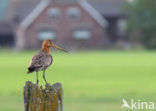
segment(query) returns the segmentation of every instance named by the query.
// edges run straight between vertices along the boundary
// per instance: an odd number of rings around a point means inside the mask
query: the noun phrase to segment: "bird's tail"
[[[29,74],[35,71],[35,68],[31,67],[29,67],[28,70],[27,74]]]

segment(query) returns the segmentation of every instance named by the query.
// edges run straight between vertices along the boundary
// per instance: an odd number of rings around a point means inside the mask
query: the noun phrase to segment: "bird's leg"
[[[45,70],[43,70],[43,78],[45,81],[47,85],[47,82],[45,76]]]
[[[39,83],[38,76],[38,71],[36,72],[37,76],[37,80],[36,83],[38,84]]]

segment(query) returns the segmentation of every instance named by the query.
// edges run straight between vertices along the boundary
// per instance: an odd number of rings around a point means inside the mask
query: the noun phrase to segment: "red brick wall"
[[[38,40],[37,36],[37,32],[41,29],[45,28],[54,29],[57,31],[56,36],[57,36],[55,40],[53,41],[57,44],[63,47],[70,48],[90,48],[92,47],[97,48],[106,46],[106,43],[108,43],[107,38],[105,31],[105,29],[100,25],[87,13],[77,4],[71,4],[67,5],[55,4],[56,5],[51,5],[46,8],[38,17],[28,28],[25,33],[26,33],[26,38],[25,40],[26,44],[26,48],[39,48],[41,44],[40,40]],[[81,28],[82,27],[87,28],[91,30],[92,31],[92,35],[91,39],[83,41],[75,40],[72,36],[72,31],[77,28]],[[74,7],[72,6],[77,7],[81,10],[81,15],[80,19],[76,20],[71,20],[67,17],[66,10],[70,7]],[[47,11],[49,8],[53,8],[56,7],[60,9],[61,11],[61,15],[60,19],[56,21],[51,19],[47,16]]]

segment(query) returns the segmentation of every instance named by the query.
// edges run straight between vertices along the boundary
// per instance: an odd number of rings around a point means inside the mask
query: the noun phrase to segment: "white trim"
[[[46,0],[42,0],[30,14],[20,23],[20,27],[22,27],[24,29],[28,28],[29,26],[40,14],[48,5],[49,2]]]
[[[93,18],[103,27],[107,27],[108,23],[100,13],[94,8],[92,8],[94,7],[89,4],[91,3],[89,3],[85,0],[80,0],[79,2],[81,7],[88,13],[90,14],[92,18]]]

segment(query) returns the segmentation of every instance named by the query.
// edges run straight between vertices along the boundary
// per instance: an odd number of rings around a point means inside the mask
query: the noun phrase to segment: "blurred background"
[[[35,74],[26,75],[27,67],[31,58],[41,47],[42,41],[46,39],[50,39],[54,41],[55,44],[71,52],[70,54],[65,54],[52,49],[52,53],[54,60],[53,65],[47,70],[46,75],[48,82],[53,83],[58,81],[62,83],[64,88],[64,111],[94,111],[98,109],[100,111],[121,111],[122,99],[130,100],[132,99],[144,101],[152,101],[156,102],[155,98],[156,90],[155,85],[156,73],[156,50],[155,52],[156,44],[156,0],[74,0],[0,0],[0,111],[24,111],[23,98],[23,87],[26,81],[30,80],[35,82]],[[40,72],[40,86],[45,84],[42,78],[42,72]]]

